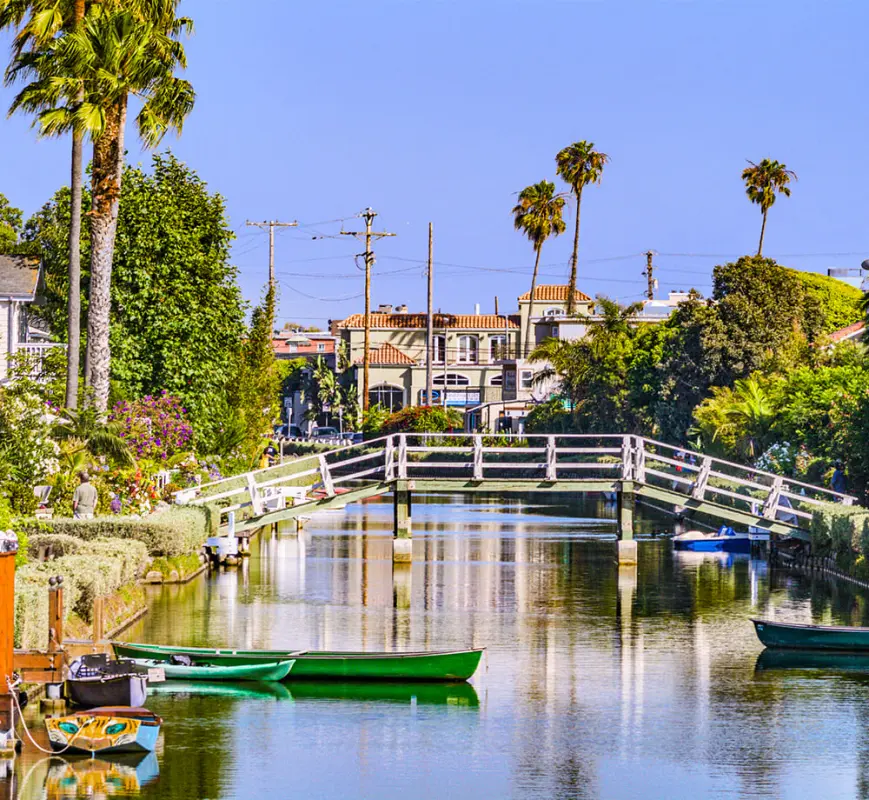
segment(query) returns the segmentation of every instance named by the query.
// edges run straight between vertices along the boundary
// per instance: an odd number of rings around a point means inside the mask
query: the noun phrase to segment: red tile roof
[[[417,361],[388,343],[384,343],[377,348],[370,349],[370,365],[415,365]],[[355,363],[359,364],[363,363],[363,358],[360,357]]]
[[[859,321],[850,325],[830,333],[828,338],[834,343],[852,338],[865,329],[865,321]]]
[[[567,300],[568,290],[568,285],[539,285],[535,287],[535,301],[559,301],[563,302]],[[575,296],[576,300],[583,301],[590,301],[593,299],[581,291],[575,290]],[[530,298],[530,291],[523,293],[519,298],[519,301],[528,301]]]
[[[519,329],[519,317],[510,315],[505,322],[505,317],[501,315],[462,315],[434,314],[434,326],[436,330],[442,328],[473,330],[502,330],[506,327],[512,329]],[[425,329],[427,322],[426,314],[418,313],[370,313],[371,328],[386,329]],[[343,320],[333,322],[333,329],[364,329],[364,314],[353,314]]]

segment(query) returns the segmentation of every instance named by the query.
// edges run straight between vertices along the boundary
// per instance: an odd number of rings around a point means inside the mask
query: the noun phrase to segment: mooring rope
[[[72,746],[84,727],[95,719],[95,717],[86,717],[82,718],[82,723],[77,731],[65,747],[59,750],[50,749],[46,749],[36,742],[29,729],[20,706],[16,690],[20,681],[12,682],[7,677],[7,687],[13,699],[13,708],[12,731],[14,732],[15,727],[14,712],[17,709],[20,720],[28,739],[33,746],[41,752],[51,755],[59,755],[65,752]]]

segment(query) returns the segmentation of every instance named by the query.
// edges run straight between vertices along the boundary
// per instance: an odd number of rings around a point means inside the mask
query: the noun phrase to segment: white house
[[[46,348],[59,345],[47,342],[47,335],[29,325],[27,309],[29,305],[35,302],[42,272],[40,260],[37,256],[0,254],[0,383],[4,383],[8,380],[9,360],[17,352],[24,350],[41,356]]]

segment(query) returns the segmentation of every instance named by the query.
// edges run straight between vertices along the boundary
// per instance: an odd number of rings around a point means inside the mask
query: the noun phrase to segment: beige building
[[[547,399],[553,388],[536,383],[533,375],[545,365],[532,365],[523,357],[528,324],[533,325],[532,346],[552,334],[552,322],[566,315],[568,286],[560,285],[537,286],[533,304],[528,291],[518,298],[518,313],[458,315],[439,313],[434,315],[433,368],[433,398],[426,398],[426,313],[407,313],[406,307],[381,307],[371,315],[370,400],[394,411],[412,405],[445,405],[465,411],[469,429],[495,430],[499,418],[523,418],[529,404]],[[343,341],[351,363],[360,396],[362,392],[362,366],[364,347],[364,314],[354,314],[344,320],[332,322],[332,333]],[[594,301],[582,292],[576,291],[577,314],[588,317],[594,313]]]

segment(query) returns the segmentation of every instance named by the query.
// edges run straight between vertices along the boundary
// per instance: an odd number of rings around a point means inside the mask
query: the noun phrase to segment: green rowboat
[[[124,642],[112,642],[116,656],[137,659],[151,659],[165,663],[173,655],[186,655],[195,664],[210,666],[244,666],[285,659],[296,660],[289,675],[290,680],[345,680],[426,681],[465,681],[475,673],[481,659],[483,649],[451,651],[403,652],[351,652],[243,650],[183,647]]]
[[[291,659],[264,661],[251,664],[225,665],[212,665],[201,663],[190,665],[172,663],[168,660],[148,658],[133,658],[134,662],[140,667],[153,668],[162,668],[167,680],[200,681],[280,681],[287,677],[295,662]]]
[[[822,626],[776,622],[752,619],[758,639],[768,648],[782,648],[800,650],[816,650],[850,652],[869,652],[869,628],[837,626]]]

